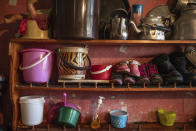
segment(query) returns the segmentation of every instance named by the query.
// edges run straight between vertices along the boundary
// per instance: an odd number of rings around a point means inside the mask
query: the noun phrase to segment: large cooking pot
[[[56,0],[56,38],[59,39],[96,39],[98,36],[99,10],[99,0]]]
[[[174,24],[174,26],[173,39],[178,40],[178,39],[183,40],[187,40],[196,39],[196,26],[195,28],[196,22],[196,7],[187,7],[181,14],[181,15]]]

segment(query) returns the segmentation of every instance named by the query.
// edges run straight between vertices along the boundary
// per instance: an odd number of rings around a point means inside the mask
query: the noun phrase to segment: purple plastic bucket
[[[24,81],[28,83],[44,83],[48,82],[50,78],[53,65],[53,52],[49,50],[44,49],[32,48],[31,49],[27,49],[23,50],[20,52],[22,56],[22,63],[19,68],[23,71],[23,73]]]

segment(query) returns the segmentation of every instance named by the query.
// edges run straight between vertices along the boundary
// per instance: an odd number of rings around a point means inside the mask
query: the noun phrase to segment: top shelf
[[[30,44],[35,43],[55,44],[75,44],[82,45],[86,44],[91,45],[124,45],[132,45],[136,44],[145,45],[151,44],[149,45],[166,45],[170,44],[177,45],[181,44],[182,45],[192,44],[196,44],[196,40],[65,40],[47,39],[26,39],[18,38],[16,39],[11,39],[11,42],[15,43],[19,43]]]

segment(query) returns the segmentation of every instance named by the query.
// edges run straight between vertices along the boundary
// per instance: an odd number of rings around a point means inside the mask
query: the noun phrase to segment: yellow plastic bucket
[[[165,126],[173,126],[176,118],[176,113],[175,112],[162,109],[159,109],[158,112],[158,116],[160,121],[160,125],[161,124]]]

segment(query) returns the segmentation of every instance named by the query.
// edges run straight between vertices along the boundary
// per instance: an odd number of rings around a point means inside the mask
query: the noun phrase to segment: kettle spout
[[[130,24],[132,24],[134,26],[135,30],[137,33],[141,33],[143,31],[141,30],[136,26],[135,21],[134,23],[131,19]]]

